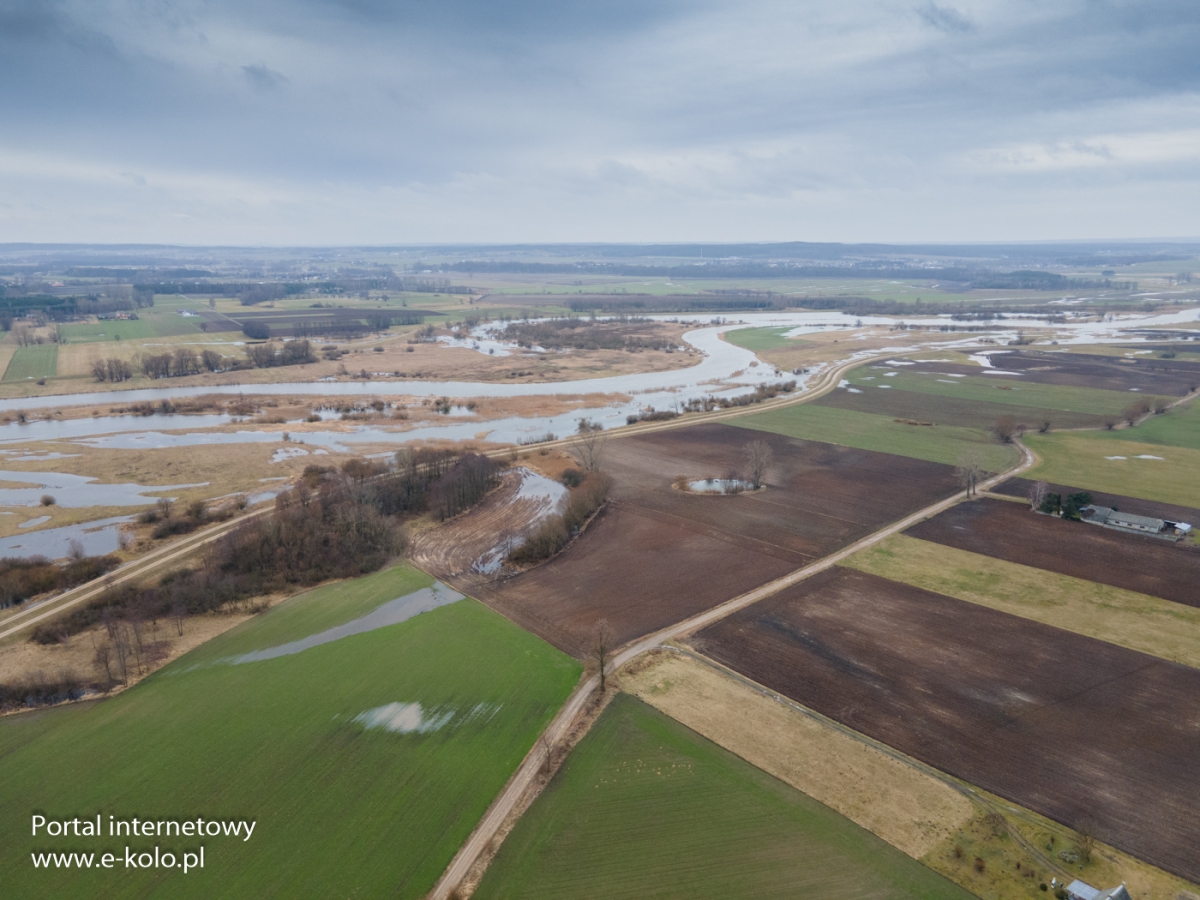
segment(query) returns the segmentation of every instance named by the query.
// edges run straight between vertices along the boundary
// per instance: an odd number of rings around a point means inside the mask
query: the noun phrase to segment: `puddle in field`
[[[1134,458],[1139,459],[1164,460],[1165,458],[1158,456],[1146,454],[1142,454],[1134,457]]]
[[[314,647],[403,622],[417,615],[463,599],[463,595],[439,582],[429,588],[425,588],[385,603],[359,618],[298,640],[273,647],[219,660],[219,662],[231,665],[268,660],[287,655],[293,655]]]
[[[1128,458],[1125,456],[1115,455],[1117,456],[1106,456],[1105,459],[1108,460],[1125,460]]]
[[[24,529],[40,525],[50,520],[51,516],[47,515],[44,515],[19,523],[18,528]]]
[[[731,495],[753,490],[753,486],[748,482],[741,479],[723,478],[712,478],[695,480],[688,483],[688,491],[696,493]]]
[[[437,707],[426,711],[419,702],[394,702],[362,712],[353,718],[352,722],[362,725],[364,730],[381,729],[400,734],[427,733],[441,729],[452,723],[462,725],[481,719],[485,722],[494,717],[502,707],[498,704],[481,703],[464,710],[447,707]]]

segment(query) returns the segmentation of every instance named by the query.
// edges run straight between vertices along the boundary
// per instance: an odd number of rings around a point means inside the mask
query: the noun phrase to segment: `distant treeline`
[[[135,284],[135,289],[160,294],[171,294],[238,297],[244,305],[252,305],[276,299],[308,293],[327,294],[348,294],[387,290],[399,292],[466,294],[473,292],[469,286],[453,285],[448,279],[393,274],[367,278],[352,278],[305,282],[239,282],[168,280]]]
[[[539,346],[548,350],[576,349],[585,350],[605,349],[634,351],[646,349],[660,350],[678,347],[677,342],[669,338],[648,338],[622,333],[625,323],[583,318],[554,318],[529,322],[511,322],[497,334],[499,338],[525,348]]]

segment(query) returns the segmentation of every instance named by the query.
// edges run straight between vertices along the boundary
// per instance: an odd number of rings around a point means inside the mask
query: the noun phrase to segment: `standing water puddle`
[[[270,648],[223,659],[218,662],[231,665],[268,660],[283,656],[296,654],[311,648],[392,625],[401,623],[419,614],[462,600],[465,596],[438,582],[431,587],[419,590],[383,604],[360,618],[301,639]]]

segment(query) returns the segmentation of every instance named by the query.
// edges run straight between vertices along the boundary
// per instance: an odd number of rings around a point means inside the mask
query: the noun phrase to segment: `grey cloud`
[[[954,8],[940,6],[930,1],[925,5],[914,10],[918,17],[926,24],[938,30],[948,33],[966,33],[974,30],[974,25],[968,17]]]
[[[276,89],[288,83],[288,79],[280,73],[275,71],[264,65],[243,65],[241,69],[246,80],[255,88],[259,90],[271,90]]]
[[[1001,0],[959,8],[918,0],[847,0],[843,3],[711,0],[698,4],[598,0],[594,3],[382,0],[0,0],[0,121],[0,167],[7,151],[69,157],[114,174],[141,172],[155,191],[119,192],[51,179],[28,203],[51,203],[93,189],[98,222],[162,223],[150,207],[120,204],[169,197],[219,240],[222,226],[245,234],[296,229],[379,228],[435,228],[427,239],[486,239],[485,222],[509,236],[622,237],[616,218],[603,236],[591,233],[608,189],[645,223],[689,229],[752,221],[790,233],[798,194],[813,211],[838,198],[850,210],[857,195],[881,204],[870,221],[901,220],[916,197],[985,195],[1003,180],[1005,203],[1035,197],[1049,175],[969,172],[962,160],[1018,154],[1023,146],[1059,147],[1094,156],[1131,185],[1148,175],[1105,142],[1112,132],[1200,128],[1200,12],[1192,0],[1066,0],[1048,7],[1033,0]],[[1200,179],[1200,159],[1156,163],[1155,179],[1175,179],[1180,206]],[[246,219],[248,185],[277,198]],[[0,169],[0,196],[18,195],[17,176]],[[1076,178],[1082,197],[1100,171]],[[237,188],[201,190],[206,180]],[[17,225],[0,221],[0,239]]]

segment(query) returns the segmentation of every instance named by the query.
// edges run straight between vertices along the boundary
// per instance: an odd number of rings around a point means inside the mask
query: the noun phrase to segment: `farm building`
[[[1124,884],[1110,889],[1100,890],[1089,885],[1079,880],[1075,880],[1066,887],[1067,896],[1073,900],[1131,900]]]
[[[1171,521],[1121,512],[1104,506],[1088,505],[1081,509],[1081,517],[1087,522],[1121,530],[1173,539],[1188,533],[1192,527],[1189,523]]]

